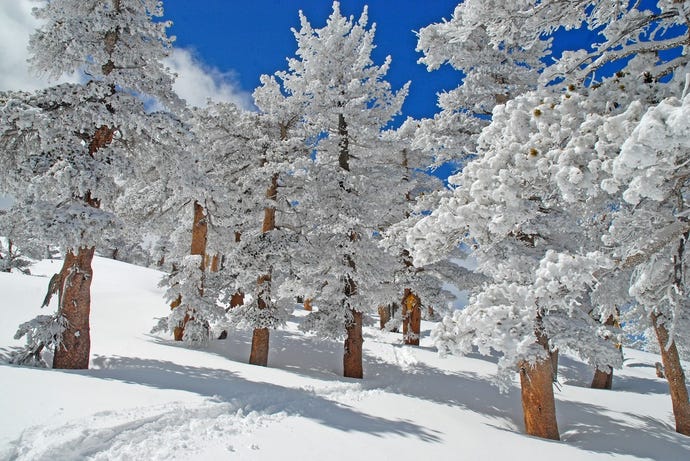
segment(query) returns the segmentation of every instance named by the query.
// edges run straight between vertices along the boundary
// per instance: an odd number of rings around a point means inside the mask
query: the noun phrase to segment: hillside
[[[1,273],[0,376],[0,460],[117,460],[199,459],[276,460],[348,459],[407,460],[426,459],[559,460],[690,459],[690,439],[674,433],[667,383],[655,376],[656,355],[627,349],[624,369],[616,371],[613,392],[587,389],[592,371],[574,359],[562,356],[556,399],[562,442],[552,442],[524,436],[518,384],[504,395],[491,383],[496,365],[490,356],[439,357],[428,338],[433,324],[423,323],[422,347],[404,346],[399,334],[381,332],[373,327],[365,328],[365,379],[361,381],[341,378],[342,344],[309,339],[296,330],[303,312],[296,310],[285,330],[272,334],[268,369],[245,364],[249,354],[250,333],[234,332],[202,351],[183,348],[166,337],[148,334],[156,319],[169,311],[158,286],[160,272],[97,257],[94,264],[91,369],[86,371],[58,371],[7,366],[6,354],[21,343],[12,339],[16,326],[38,314],[49,276],[60,269],[60,261],[43,261],[32,269],[34,276]]]

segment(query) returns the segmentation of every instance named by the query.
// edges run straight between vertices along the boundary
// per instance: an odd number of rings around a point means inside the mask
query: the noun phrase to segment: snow
[[[169,313],[158,283],[162,273],[98,257],[93,261],[91,370],[76,371],[50,370],[19,367],[0,362],[0,460],[159,460],[236,459],[240,460],[313,459],[460,459],[561,460],[690,459],[690,439],[674,433],[668,385],[654,374],[655,355],[626,348],[624,367],[614,375],[614,391],[590,390],[591,368],[567,356],[561,356],[560,381],[556,394],[561,443],[524,436],[518,384],[515,380],[508,393],[500,394],[494,384],[497,358],[477,355],[441,358],[431,346],[430,331],[434,324],[423,321],[421,347],[403,346],[401,335],[365,326],[365,380],[341,378],[342,344],[303,336],[296,327],[306,313],[295,309],[286,328],[272,334],[268,368],[247,365],[251,334],[231,331],[228,340],[212,342],[208,349],[187,349],[165,337],[148,334],[156,319]],[[61,261],[43,261],[32,268],[33,276],[0,273],[3,321],[0,325],[0,358],[22,343],[12,340],[16,326],[38,314],[49,276],[60,269]]]

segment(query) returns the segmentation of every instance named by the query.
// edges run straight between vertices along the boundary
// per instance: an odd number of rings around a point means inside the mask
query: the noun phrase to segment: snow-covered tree
[[[685,109],[682,100],[688,89],[687,52],[689,6],[685,0],[616,4],[601,1],[592,11],[577,13],[592,15],[588,21],[601,27],[601,40],[589,49],[568,52],[542,76],[544,83],[560,77],[578,87],[582,83],[597,82],[585,90],[590,106],[599,106],[599,110],[589,116],[562,154],[556,174],[560,192],[567,200],[585,205],[609,225],[607,232],[595,231],[607,246],[619,277],[632,271],[628,294],[635,302],[634,308],[622,313],[627,325],[650,330],[659,343],[663,361],[667,367],[677,431],[690,436],[690,406],[679,355],[690,343],[686,334],[688,313],[684,276],[684,248],[687,235],[684,215],[686,138],[689,134],[682,120]],[[614,65],[621,69],[611,77],[602,72],[604,67]],[[616,205],[603,210],[604,190],[610,194],[604,199]]]
[[[232,309],[228,311],[228,321],[232,325],[254,329],[250,363],[266,366],[268,361],[270,330],[284,324],[291,303],[279,303],[272,286],[288,272],[292,233],[284,216],[290,213],[291,201],[284,195],[290,188],[288,174],[299,166],[299,155],[308,159],[303,138],[295,133],[297,119],[287,113],[288,105],[270,106],[275,101],[271,79],[266,77],[262,86],[255,93],[257,104],[265,112],[260,114],[243,112],[228,105],[213,105],[197,114],[195,129],[199,142],[199,153],[207,167],[206,176],[214,181],[210,185],[214,195],[214,226],[218,228],[214,243],[216,250],[224,255],[225,263],[207,291]],[[241,293],[242,303],[232,302]]]
[[[462,73],[462,82],[457,88],[439,94],[438,105],[441,110],[431,119],[420,120],[413,145],[433,153],[437,164],[449,161],[460,162],[465,155],[473,153],[477,138],[482,128],[488,124],[494,107],[536,87],[539,70],[543,68],[542,60],[547,54],[548,41],[539,41],[530,46],[526,46],[514,37],[522,26],[518,24],[508,33],[496,34],[492,29],[493,19],[504,15],[509,16],[519,10],[519,3],[489,2],[482,0],[467,0],[457,5],[451,19],[429,25],[419,30],[417,49],[424,56],[418,60],[431,72],[446,64]],[[516,23],[521,20],[518,16],[513,19]]]
[[[395,93],[384,79],[390,64],[390,57],[381,65],[374,64],[371,57],[375,27],[368,27],[367,9],[358,20],[342,16],[338,2],[333,2],[333,11],[323,28],[315,29],[300,12],[301,28],[293,31],[298,45],[297,56],[288,61],[289,71],[276,73],[276,82],[280,82],[282,95],[300,106],[302,124],[312,133],[314,157],[303,174],[303,191],[296,199],[295,211],[301,214],[300,232],[301,250],[293,259],[295,279],[283,285],[282,293],[300,294],[312,299],[318,308],[306,318],[303,327],[328,337],[342,337],[345,332],[344,376],[362,378],[362,314],[399,296],[391,285],[393,261],[378,245],[382,223],[388,218],[391,193],[388,173],[399,163],[399,150],[388,148],[381,138],[381,130],[399,111],[407,92],[407,86]]]
[[[457,185],[452,194],[443,198],[431,216],[423,217],[409,236],[419,261],[433,260],[463,241],[474,245],[480,269],[494,279],[473,297],[467,309],[446,319],[436,336],[442,348],[466,350],[472,345],[504,352],[499,369],[520,364],[527,432],[545,437],[558,437],[546,356],[549,348],[564,347],[577,352],[602,370],[620,362],[609,343],[615,332],[603,327],[635,290],[625,294],[625,277],[637,262],[614,248],[616,237],[635,235],[635,219],[627,219],[629,208],[620,197],[606,194],[616,190],[614,158],[648,106],[657,104],[664,93],[680,88],[683,77],[673,75],[668,86],[661,82],[684,64],[687,58],[681,44],[687,41],[687,5],[684,1],[629,2],[603,1],[536,1],[512,3],[502,11],[493,9],[494,2],[466,2],[465,16],[483,19],[488,41],[526,49],[544,49],[543,39],[559,29],[589,28],[600,33],[592,46],[566,51],[540,74],[541,87],[493,110],[491,125],[481,132],[476,159],[451,181]],[[549,418],[540,422],[532,411],[538,404]],[[622,69],[614,75],[601,70],[606,64]],[[667,50],[678,50],[670,59],[657,54]],[[655,230],[647,228],[638,235],[647,239]]]
[[[14,269],[26,274],[30,274],[31,261],[25,257],[22,251],[16,247],[11,238],[2,238],[0,241],[0,272],[10,272]],[[0,217],[4,217],[4,213],[0,212]]]
[[[669,382],[677,432],[690,436],[690,406],[684,372],[680,360],[679,348],[687,350],[690,345],[690,299],[688,295],[689,278],[686,270],[689,260],[686,246],[690,233],[687,179],[689,172],[687,165],[690,152],[690,99],[685,95],[682,99],[672,98],[666,99],[646,111],[635,128],[622,145],[620,152],[613,162],[613,178],[604,184],[612,193],[621,190],[623,199],[632,206],[624,209],[613,224],[609,238],[611,243],[617,246],[622,264],[634,267],[630,293],[638,303],[637,313],[645,325],[651,325],[658,341],[666,376]]]
[[[223,276],[229,284],[235,282],[235,277],[218,273],[222,268],[221,260],[226,259],[235,242],[235,234],[241,232],[240,226],[257,213],[243,199],[243,179],[257,156],[256,151],[251,146],[257,136],[256,116],[242,111],[232,104],[212,104],[206,107],[189,111],[183,119],[190,135],[183,145],[184,151],[171,156],[163,165],[151,168],[150,175],[144,177],[141,186],[127,202],[143,204],[140,208],[131,212],[154,223],[160,248],[165,248],[165,266],[172,274],[161,283],[168,287],[167,297],[171,304],[171,314],[155,328],[173,332],[174,338],[192,345],[204,345],[226,320],[225,309],[220,302],[219,282]]]
[[[410,147],[416,132],[417,122],[409,118],[399,129],[386,131],[383,135],[387,141],[399,144],[400,168],[392,168],[388,174],[398,175],[398,181],[391,177],[387,179],[396,184],[392,190],[397,190],[398,197],[392,196],[389,217],[380,230],[385,234],[381,245],[390,253],[396,256],[394,269],[394,280],[393,285],[401,288],[400,297],[396,302],[379,309],[383,329],[396,330],[402,325],[405,344],[419,345],[420,322],[422,317],[433,319],[444,313],[453,301],[451,293],[444,289],[444,283],[453,285],[462,291],[474,286],[483,278],[475,276],[472,272],[453,263],[448,258],[422,268],[415,266],[411,256],[404,244],[404,235],[411,222],[416,222],[420,216],[432,209],[439,199],[437,192],[444,188],[442,180],[428,173],[428,166],[434,162],[434,154],[422,149],[414,149]],[[453,256],[462,259],[468,256],[458,249]]]
[[[442,200],[432,214],[421,219],[408,237],[417,263],[433,262],[461,243],[472,246],[479,270],[490,279],[471,300],[467,308],[446,318],[435,334],[437,345],[444,351],[468,352],[475,345],[485,354],[493,350],[503,353],[499,363],[499,377],[507,385],[516,369],[521,376],[527,433],[558,439],[551,385],[551,363],[549,352],[554,349],[564,349],[576,352],[595,366],[621,365],[621,356],[611,342],[605,339],[612,335],[594,319],[609,317],[610,313],[591,303],[589,294],[598,287],[593,274],[610,266],[611,262],[592,245],[579,227],[581,216],[565,207],[555,191],[557,187],[550,173],[559,156],[561,146],[579,126],[582,116],[577,99],[569,95],[547,97],[538,93],[528,93],[495,109],[492,122],[479,137],[477,159],[469,163],[462,172],[450,179],[455,188],[451,196]],[[540,414],[549,421],[533,419],[536,401],[551,411]],[[581,270],[586,265],[591,271]]]
[[[179,102],[171,88],[172,79],[159,60],[168,53],[170,42],[165,33],[168,23],[154,22],[153,18],[162,14],[161,3],[155,0],[53,0],[35,9],[36,16],[45,22],[30,41],[31,63],[36,71],[55,76],[74,71],[83,71],[88,83],[58,85],[32,94],[12,93],[3,95],[0,119],[0,139],[4,168],[0,178],[3,192],[13,195],[16,203],[8,213],[12,219],[22,223],[22,234],[59,247],[65,256],[62,271],[53,278],[49,292],[59,294],[59,304],[53,331],[55,351],[53,366],[57,368],[88,368],[90,340],[89,327],[91,263],[96,248],[122,228],[121,220],[112,212],[114,200],[121,194],[127,179],[136,173],[136,159],[155,157],[163,139],[174,138],[175,120],[166,115],[148,113],[140,95],[146,95],[169,107],[179,107]]]

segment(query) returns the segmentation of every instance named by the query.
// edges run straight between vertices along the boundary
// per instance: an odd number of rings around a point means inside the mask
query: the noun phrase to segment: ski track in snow
[[[91,460],[95,461],[167,459],[189,459],[210,444],[224,445],[229,452],[236,451],[230,442],[237,436],[247,434],[258,428],[285,418],[285,413],[265,415],[254,412],[245,413],[231,404],[213,401],[209,399],[198,406],[179,403],[140,408],[116,412],[102,412],[55,427],[41,425],[25,429],[19,438],[12,443],[11,451],[5,455],[0,454],[0,458],[13,460],[52,461],[58,456],[61,461]]]

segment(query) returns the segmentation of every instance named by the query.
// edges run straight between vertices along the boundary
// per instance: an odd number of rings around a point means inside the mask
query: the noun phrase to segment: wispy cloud
[[[27,48],[30,35],[40,23],[31,15],[31,9],[35,4],[28,0],[16,0],[8,1],[2,0],[0,4],[0,90],[34,90],[57,83],[38,76],[29,71],[27,62],[28,54]],[[60,81],[76,81],[76,76],[62,78]]]
[[[0,90],[34,90],[58,83],[33,74],[29,69],[27,63],[28,53],[27,48],[30,35],[40,23],[31,15],[31,8],[37,4],[29,0],[0,0]],[[232,102],[242,108],[249,110],[253,109],[251,94],[241,89],[233,72],[224,72],[205,64],[189,49],[174,49],[172,55],[166,59],[166,64],[178,76],[173,89],[191,105],[204,107],[209,99],[218,102]],[[65,76],[60,81],[78,81],[78,76]]]
[[[241,89],[237,83],[235,74],[231,72],[223,72],[207,65],[197,58],[194,52],[187,49],[174,49],[172,55],[164,61],[177,76],[174,86],[175,90],[179,96],[186,100],[188,104],[193,106],[204,107],[209,99],[215,102],[231,102],[242,108],[250,110],[254,107],[250,93]]]

